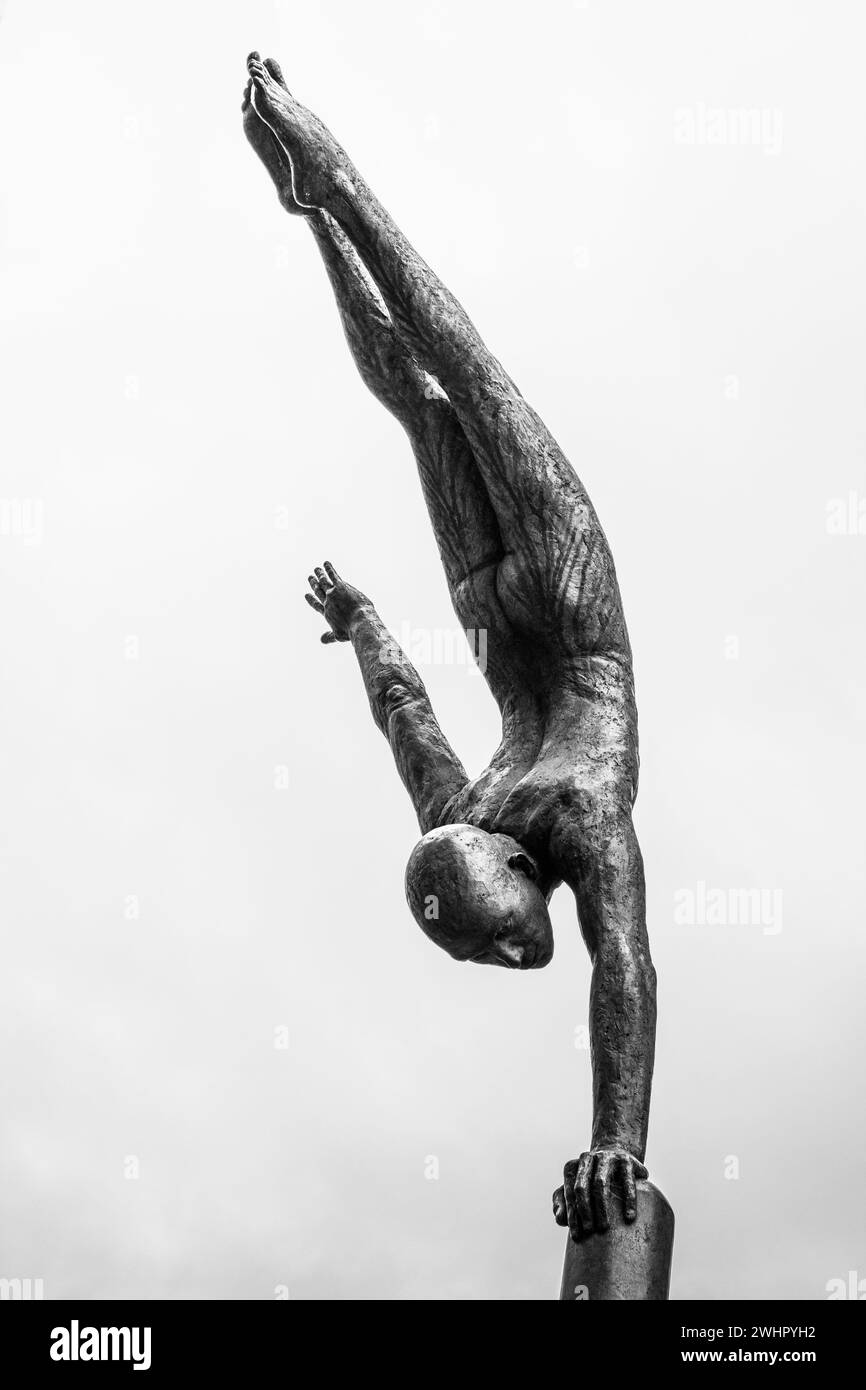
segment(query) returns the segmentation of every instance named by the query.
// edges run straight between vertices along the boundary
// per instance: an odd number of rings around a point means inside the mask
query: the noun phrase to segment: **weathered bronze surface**
[[[560,1301],[661,1301],[668,1300],[674,1231],[674,1214],[665,1197],[652,1183],[643,1181],[638,1184],[639,1200],[637,1218],[632,1222],[625,1222],[619,1200],[614,1195],[610,1231],[604,1235],[593,1235],[577,1243],[567,1238],[560,1295]]]
[[[555,1219],[591,1252],[624,1250],[616,1187],[624,1193],[624,1223],[640,1233],[636,1182],[643,1177],[654,1048],[656,983],[646,932],[644,872],[631,814],[638,784],[638,743],[631,651],[611,552],[587,492],[556,442],[480,337],[464,310],[404,237],[329,131],[289,93],[277,63],[253,53],[243,104],[245,133],[273,179],[283,209],[306,219],[325,263],[352,355],[368,388],[404,426],[412,447],[455,610],[464,630],[486,631],[486,678],[502,715],[502,740],[485,772],[471,780],[439,727],[420,677],[383,625],[370,600],[326,563],[310,576],[308,600],[329,626],[321,641],[353,644],[375,721],[388,740],[424,835],[410,855],[405,886],[411,911],[427,936],[456,959],[529,970],[547,965],[554,950],[547,903],[562,882],[575,894],[580,927],[592,961],[590,1005],[594,1114],[590,1145],[578,1160],[567,1163],[553,1201]],[[607,1244],[596,1238],[614,1224]]]

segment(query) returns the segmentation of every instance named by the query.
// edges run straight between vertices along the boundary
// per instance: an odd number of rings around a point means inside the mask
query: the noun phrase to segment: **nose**
[[[523,946],[506,942],[499,942],[497,945],[497,953],[507,964],[513,968],[519,968],[523,965],[524,951]]]

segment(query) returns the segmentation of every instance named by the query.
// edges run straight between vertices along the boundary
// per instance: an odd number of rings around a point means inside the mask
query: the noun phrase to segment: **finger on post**
[[[552,1199],[553,1212],[556,1223],[561,1226],[568,1226],[568,1218],[564,1192],[563,1188],[559,1187],[553,1194]]]
[[[577,1164],[577,1173],[575,1181],[575,1192],[578,1205],[580,1219],[584,1234],[592,1233],[594,1226],[592,1206],[590,1196],[590,1183],[592,1175],[593,1157],[591,1153],[584,1153]]]
[[[633,1164],[629,1158],[625,1158],[620,1161],[620,1169],[622,1182],[624,1219],[627,1223],[635,1221],[637,1213],[637,1191],[635,1177],[635,1168],[641,1165]]]
[[[592,1194],[594,1215],[599,1231],[608,1231],[610,1224],[610,1212],[609,1208],[610,1194],[610,1182],[614,1159],[609,1154],[602,1154],[596,1161],[594,1177],[592,1183]]]
[[[580,1225],[578,1208],[575,1195],[574,1178],[574,1171],[569,1171],[570,1165],[565,1168],[563,1190],[565,1201],[568,1227],[572,1238],[577,1242],[580,1237]]]

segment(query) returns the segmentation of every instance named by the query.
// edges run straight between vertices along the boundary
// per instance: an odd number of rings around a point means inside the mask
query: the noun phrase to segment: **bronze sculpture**
[[[547,965],[554,949],[547,902],[562,882],[574,891],[581,930],[593,963],[590,1003],[594,1113],[590,1147],[566,1167],[553,1201],[555,1218],[576,1241],[637,1218],[637,1184],[648,1176],[644,1165],[654,1050],[656,985],[646,930],[643,863],[631,818],[638,779],[638,745],[631,653],[612,556],[586,490],[548,431],[483,342],[463,309],[406,240],[329,131],[290,95],[277,63],[252,53],[243,103],[244,131],[268,170],[285,211],[306,217],[325,262],[351,351],[366,385],[402,424],[411,441],[455,610],[464,629],[487,630],[486,678],[502,715],[502,740],[487,769],[472,782],[439,728],[418,673],[398,650],[369,600],[326,563],[310,576],[308,600],[329,626],[321,641],[353,643],[375,720],[389,742],[423,830],[407,866],[407,898],[421,930],[456,959],[526,969]]]

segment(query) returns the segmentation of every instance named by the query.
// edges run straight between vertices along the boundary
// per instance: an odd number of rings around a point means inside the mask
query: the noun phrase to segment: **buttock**
[[[533,542],[505,556],[496,570],[496,593],[504,615],[515,632],[555,645],[556,651],[577,655],[608,652],[621,657],[630,653],[620,593],[613,562],[605,537],[571,535],[570,540],[552,541],[542,547]]]

